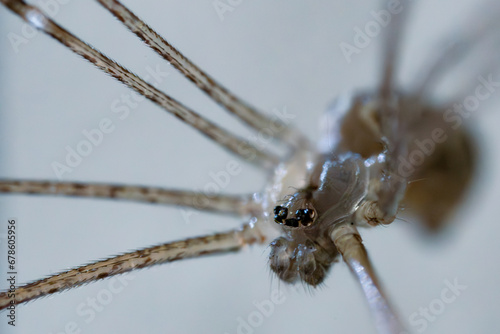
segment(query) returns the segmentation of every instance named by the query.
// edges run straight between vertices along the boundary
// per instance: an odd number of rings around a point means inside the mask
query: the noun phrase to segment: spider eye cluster
[[[287,218],[288,214],[288,208],[280,206],[276,206],[274,209],[274,221],[279,224],[286,225],[284,226],[292,227],[296,228],[300,226],[306,227],[311,225],[315,216],[315,211],[311,209],[298,209],[295,213],[295,217]]]

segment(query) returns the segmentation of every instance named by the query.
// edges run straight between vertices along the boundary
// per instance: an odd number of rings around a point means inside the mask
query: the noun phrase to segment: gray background
[[[84,138],[81,132],[96,127],[104,116],[112,119],[117,128],[64,180],[115,182],[201,190],[211,180],[208,173],[221,171],[232,157],[150,103],[144,102],[121,122],[110,109],[111,103],[129,91],[41,33],[14,52],[6,36],[11,32],[21,35],[22,21],[0,7],[1,178],[55,179],[50,163],[64,160],[66,144],[73,147]],[[344,91],[377,85],[381,35],[348,64],[339,49],[339,42],[352,42],[354,28],[372,20],[370,11],[379,7],[377,1],[243,1],[221,21],[209,0],[192,2],[180,1],[124,1],[188,57],[236,93],[265,111],[285,108],[296,117],[293,123],[316,139],[318,118],[335,96]],[[239,254],[188,261],[133,273],[131,281],[89,324],[76,312],[78,305],[108,289],[108,280],[18,307],[17,329],[6,331],[6,319],[2,313],[0,324],[2,333],[64,333],[66,324],[74,322],[82,333],[122,332],[187,333],[237,333],[238,317],[246,318],[256,309],[253,302],[269,299],[272,290],[280,289],[286,298],[254,333],[373,333],[374,327],[360,291],[343,263],[336,264],[324,286],[314,291],[291,289],[270,278],[266,247],[254,247]],[[453,220],[453,225],[442,238],[424,238],[415,220],[398,221],[388,227],[362,231],[369,253],[403,320],[440,297],[446,281],[456,279],[468,288],[429,325],[425,333],[492,333],[497,326],[500,295],[498,287],[498,197],[500,160],[497,147],[498,101],[490,100],[485,108],[467,122],[476,132],[483,157],[475,186]],[[1,195],[0,233],[5,233],[8,217],[18,218],[19,282],[25,282],[109,255],[162,242],[233,228],[241,224],[238,219],[195,213],[188,224],[180,209],[103,201]],[[247,131],[131,35],[94,2],[69,1],[54,16],[64,26],[141,75],[147,74],[146,67],[160,65],[171,73],[160,86],[197,111],[247,137]],[[446,32],[467,28],[463,20],[481,7],[474,1],[440,1],[420,0],[409,20],[400,78],[402,83],[411,83]],[[242,163],[243,173],[234,177],[224,191],[233,193],[259,191],[266,180],[254,167]],[[462,74],[460,66],[457,80],[446,80],[435,95],[441,97],[474,78]],[[5,251],[5,238],[2,234],[2,255]],[[409,326],[411,333],[420,328]]]

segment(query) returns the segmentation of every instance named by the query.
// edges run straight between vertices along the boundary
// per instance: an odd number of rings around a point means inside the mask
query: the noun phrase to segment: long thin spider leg
[[[443,110],[456,109],[456,105],[459,104],[460,105],[469,96],[476,93],[479,85],[484,85],[483,81],[495,81],[494,79],[498,78],[499,72],[498,64],[498,60],[496,59],[493,61],[497,64],[490,63],[490,66],[483,66],[484,69],[478,72],[478,74],[473,78],[469,78],[466,80],[467,84],[464,84],[462,88],[452,95],[454,96],[448,100],[445,104]],[[490,96],[489,93],[487,98],[481,101],[481,109],[490,103],[494,103],[498,97],[498,95],[491,94]]]
[[[394,84],[394,74],[398,59],[398,54],[400,53],[402,38],[405,26],[405,19],[409,11],[410,1],[406,0],[402,1],[402,10],[398,13],[393,14],[390,19],[389,25],[385,30],[384,43],[382,44],[383,48],[382,65],[382,75],[379,92],[382,99],[388,99],[392,93],[392,91]]]
[[[500,39],[494,41],[489,47],[489,54],[485,59],[481,59],[480,66],[478,65],[476,74],[472,77],[465,77],[461,80],[462,84],[460,89],[447,101],[444,104],[443,110],[456,109],[459,102],[463,102],[466,98],[472,94],[478,96],[478,85],[483,86],[485,81],[489,81],[494,82],[500,72],[498,54],[500,50]],[[482,96],[481,101],[481,109],[488,103],[494,102],[493,94],[487,94],[486,96]],[[484,35],[477,38],[484,39]]]
[[[164,263],[215,254],[221,254],[238,251],[246,245],[263,242],[266,238],[249,225],[245,225],[241,228],[222,233],[176,241],[138,250],[86,265],[39,280],[17,288],[15,294],[15,303],[19,304],[76,287],[105,278],[129,272],[138,269],[145,268]],[[0,310],[5,309],[11,301],[7,292],[0,292]]]
[[[0,0],[6,6],[34,27],[54,38],[77,54],[83,57],[100,69],[152,101],[167,111],[171,113],[220,145],[244,159],[255,164],[270,168],[278,164],[278,159],[270,153],[261,150],[240,138],[219,127],[157,89],[132,73],[97,50],[82,41],[58,25],[37,8],[27,4],[21,0]]]
[[[489,13],[487,18],[481,17],[481,23],[477,16],[470,20],[469,24],[465,24],[466,30],[454,37],[450,36],[443,39],[433,50],[438,49],[439,52],[432,51],[431,59],[425,63],[431,64],[421,71],[420,77],[415,85],[416,97],[423,101],[426,97],[426,94],[443,75],[449,69],[459,64],[461,60],[471,53],[479,44],[492,35],[498,33],[499,23],[500,7],[496,4],[492,4],[494,8],[488,7]],[[446,47],[438,47],[448,44]]]
[[[397,171],[399,164],[398,157],[405,156],[408,144],[405,139],[406,125],[407,121],[404,117],[409,114],[408,112],[402,113],[394,103],[393,98],[393,91],[395,84],[395,70],[397,67],[405,25],[407,15],[411,8],[410,0],[402,1],[402,10],[391,17],[390,26],[386,27],[383,46],[382,69],[382,78],[380,83],[379,94],[380,103],[379,108],[381,139],[385,144],[386,154],[385,166],[384,169],[387,175],[382,181],[380,188],[377,193],[378,199],[378,204],[386,221],[390,221],[396,213],[399,203],[406,187],[406,179],[402,178]]]
[[[375,274],[360,236],[355,226],[348,222],[342,223],[335,226],[331,233],[331,237],[335,244],[338,250],[342,255],[345,262],[360,284],[375,320],[378,332],[382,334],[399,334],[404,332],[404,329],[390,305],[383,291]]]
[[[118,1],[114,0],[98,0],[99,3],[108,10],[126,26],[129,30],[135,34],[156,52],[171,64],[203,91],[207,93],[210,97],[250,126],[259,131],[264,128],[268,127],[274,129],[272,135],[283,140],[294,147],[300,147],[304,148],[308,146],[308,142],[301,132],[296,129],[292,129],[277,119],[272,119],[259,112],[233,94],[194,64],[158,34],[149,26],[131,11]]]
[[[126,185],[93,183],[60,182],[27,180],[0,180],[0,193],[38,194],[39,195],[58,195],[80,197],[101,198],[173,205],[193,208],[199,210],[220,212],[221,213],[241,215],[252,214],[259,214],[258,207],[253,203],[251,195],[209,195],[199,192],[168,189],[153,187]]]
[[[398,55],[401,53],[401,47],[405,24],[405,20],[410,9],[410,1],[404,0],[402,3],[402,9],[400,12],[393,14],[389,23],[384,32],[384,39],[382,45],[383,50],[382,59],[382,74],[379,88],[380,104],[380,122],[383,139],[386,140],[390,150],[394,150],[399,140],[399,134],[401,130],[397,121],[399,116],[398,109],[391,106],[391,98],[393,94],[393,90],[395,85],[395,70],[397,67],[399,59]]]

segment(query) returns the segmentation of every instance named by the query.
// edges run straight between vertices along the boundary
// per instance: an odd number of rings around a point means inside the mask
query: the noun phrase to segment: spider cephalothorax
[[[305,188],[301,189],[290,195],[285,203],[274,208],[274,221],[282,228],[283,236],[276,239],[270,245],[271,251],[269,256],[271,269],[279,278],[288,283],[292,283],[299,280],[313,286],[320,284],[325,278],[328,270],[339,254],[330,234],[334,226],[351,218],[358,207],[359,202],[364,199],[367,192],[367,179],[368,171],[359,155],[354,154],[349,156],[345,155],[341,156],[337,155],[323,156],[318,160],[317,171],[312,173],[309,183]]]

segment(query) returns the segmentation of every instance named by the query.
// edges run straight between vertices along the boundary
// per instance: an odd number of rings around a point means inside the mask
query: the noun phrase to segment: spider
[[[34,302],[25,307],[20,307],[20,326],[26,326],[30,323],[36,323],[38,331],[40,324],[46,323],[43,332],[61,332],[69,321],[76,321],[84,331],[93,327],[100,331],[107,327],[105,319],[116,319],[113,313],[119,313],[118,308],[128,303],[128,313],[144,317],[143,322],[136,319],[119,323],[113,320],[113,329],[131,331],[135,328],[144,330],[144,323],[147,319],[148,325],[165,331],[181,328],[177,331],[194,332],[197,327],[188,320],[195,315],[200,317],[200,321],[207,332],[236,332],[238,316],[245,318],[255,309],[252,301],[269,299],[269,292],[277,287],[276,282],[269,288],[266,260],[268,249],[261,252],[257,249],[248,254],[229,255],[220,259],[210,258],[188,261],[131,274],[135,277],[123,291],[113,296],[114,300],[106,306],[102,312],[96,313],[96,318],[87,324],[75,311],[79,304],[86,301],[87,297],[95,296],[103,289],[107,288],[109,280],[98,283],[59,295]],[[52,273],[74,265],[129,249],[161,242],[178,239],[182,237],[200,234],[200,224],[203,224],[202,231],[208,233],[237,226],[233,220],[220,221],[218,216],[215,220],[212,215],[196,214],[189,216],[189,225],[184,211],[160,207],[148,207],[138,204],[131,208],[132,204],[122,203],[97,202],[86,200],[43,198],[27,198],[15,196],[5,199],[9,209],[7,215],[19,217],[19,248],[24,253],[20,259],[20,265],[30,257],[40,255],[45,260],[33,260],[41,264],[33,265],[24,264],[22,274],[26,278],[19,278],[19,282],[25,282],[48,274],[47,269]],[[98,181],[113,181],[121,183],[136,183],[156,185],[162,185],[166,187],[196,188],[213,181],[210,177],[209,172],[216,173],[226,168],[226,162],[233,158],[215,149],[208,151],[209,144],[192,133],[190,137],[194,147],[179,146],[177,139],[183,138],[190,130],[172,121],[166,121],[166,116],[154,110],[148,111],[149,103],[145,102],[126,120],[117,126],[116,131],[79,166],[75,170],[72,174],[67,176],[67,180]],[[399,221],[386,229],[368,230],[361,231],[375,265],[390,295],[397,306],[401,307],[399,312],[403,319],[438,296],[443,286],[443,280],[464,277],[464,283],[473,286],[484,285],[480,283],[471,284],[471,280],[467,280],[469,269],[462,269],[458,264],[448,269],[441,268],[443,263],[449,263],[448,258],[439,253],[444,250],[431,248],[432,252],[424,250],[407,238],[404,231],[409,225]],[[52,150],[54,137],[47,138],[48,142],[40,143],[48,136],[55,136],[55,130],[48,135],[43,125],[39,127],[45,131],[37,135],[33,134],[36,140],[23,134],[24,145],[38,145],[30,147],[19,147],[19,152],[27,151],[31,153],[29,157],[17,158],[15,173],[9,174],[12,178],[25,176],[43,179],[53,178],[53,172],[50,166],[51,161],[63,159],[66,152],[64,146],[70,144],[74,145],[82,139],[81,130],[93,128],[103,116],[102,109],[108,110],[111,102],[128,91],[117,84],[106,84],[111,91],[106,96],[102,102],[93,97],[100,95],[101,89],[86,93],[83,99],[80,90],[89,89],[97,82],[111,81],[98,72],[89,70],[89,66],[76,57],[68,56],[68,51],[61,48],[48,39],[40,36],[30,42],[26,48],[35,48],[39,42],[40,50],[55,49],[57,55],[46,59],[55,59],[59,62],[62,56],[66,54],[66,61],[73,67],[81,68],[84,73],[75,76],[64,71],[60,76],[65,76],[72,84],[81,85],[73,79],[93,75],[92,84],[85,87],[59,87],[53,90],[54,97],[61,101],[71,91],[79,92],[74,100],[67,106],[58,107],[57,116],[51,119],[51,123],[56,121],[65,124],[60,118],[78,119],[95,110],[94,116],[77,123],[70,130],[57,126],[57,132],[67,131],[69,137],[59,140],[52,154],[41,151]],[[335,264],[326,283],[328,287],[316,292],[313,298],[287,291],[285,286],[281,285],[279,290],[284,290],[287,298],[283,304],[277,305],[274,314],[265,321],[256,331],[266,332],[287,331],[288,326],[296,331],[309,328],[320,318],[324,321],[325,332],[345,328],[353,332],[371,331],[372,326],[368,313],[363,305],[361,295],[346,269],[340,264]],[[333,79],[331,73],[336,73],[339,64],[345,64],[345,60],[340,53],[336,59],[329,54],[313,69],[300,72],[304,79],[314,74],[314,78],[310,80],[311,84],[319,83],[319,92],[307,93],[319,97],[296,102],[289,104],[290,89],[297,89],[299,93],[307,89],[301,80],[292,80],[298,70],[296,65],[286,68],[287,64],[273,65],[273,70],[284,76],[272,85],[266,86],[268,91],[272,91],[274,102],[269,103],[265,100],[262,105],[281,108],[286,104],[288,111],[297,110],[312,110],[317,113],[298,114],[294,123],[309,132],[313,132],[320,113],[333,95],[351,81],[359,85],[360,80],[366,80],[367,74],[356,71],[356,63],[342,70],[345,74]],[[208,45],[194,45],[192,50],[201,49],[199,57],[191,56],[191,50],[185,50],[190,47],[182,45],[184,38],[177,37],[176,46],[210,73],[219,79],[218,74],[210,70],[211,62],[216,64],[218,58],[222,68],[230,67],[231,62],[238,69],[244,61],[239,58],[243,52],[232,55],[235,49],[232,38],[230,45],[216,56],[210,56],[209,50],[212,44],[204,41]],[[208,2],[205,8],[206,21],[212,20],[215,25],[213,36],[223,30],[241,37],[234,32],[239,25],[231,20],[236,17],[245,17],[249,20],[255,16],[244,12],[256,10],[244,2],[221,23]],[[233,192],[255,191],[256,181],[264,182],[264,178],[257,178],[257,169],[242,164],[245,173],[233,177],[225,190]],[[333,53],[338,53],[338,41],[351,39],[353,22],[365,23],[368,11],[358,14],[345,10],[354,18],[348,23],[331,22],[330,14],[328,18],[332,35],[342,24],[344,31],[343,35],[326,47],[330,47]],[[429,325],[429,331],[444,332],[452,330],[439,330],[439,326],[454,326],[447,320],[454,314],[461,314],[459,307],[469,298],[465,292],[456,303],[452,304],[440,318]],[[238,93],[247,91],[251,94],[258,94],[254,90],[255,81],[260,82],[242,68],[238,80],[233,74],[228,76],[237,82],[246,81],[241,78],[250,75],[252,80],[252,86],[234,87],[230,81],[223,83]],[[45,317],[45,321],[28,321],[28,316],[36,316],[42,312],[39,308],[54,307],[58,304],[62,306],[53,312],[57,315],[57,325]],[[384,259],[388,258],[387,263],[394,252],[403,252],[406,248],[412,254],[411,260],[399,260],[397,265],[384,267]],[[182,79],[178,78],[173,68],[165,83],[169,92],[182,84]],[[208,100],[202,94],[198,94],[192,89],[193,94],[199,102],[189,97],[195,111],[206,107]],[[357,62],[367,64],[366,69],[374,67],[365,59],[372,58],[376,51],[369,48],[362,52]],[[47,97],[49,89],[40,83],[48,77],[40,72],[39,81],[30,78],[35,85],[34,90],[44,89],[41,99]],[[474,224],[485,224],[491,221],[480,222],[477,217],[477,212],[487,212],[484,202],[480,202],[482,210],[474,207],[475,214],[462,219],[474,220]],[[261,58],[250,58],[251,64],[267,64],[270,50],[261,50]],[[310,36],[315,34],[324,33],[324,27],[318,25],[316,29],[303,27],[297,32]],[[177,4],[170,7],[166,5],[168,13],[179,9],[170,20],[174,20],[182,13],[190,14],[193,9],[189,8],[184,12]],[[199,160],[203,161],[205,174],[193,180],[181,181],[180,175],[200,175]],[[32,57],[42,64],[41,55],[35,57],[29,54],[36,52],[26,49],[16,56],[20,58],[16,62],[21,62],[23,57]],[[127,52],[119,53],[110,50],[109,55],[127,65]],[[333,16],[342,13],[340,4],[329,4],[328,11]],[[224,298],[224,305],[207,311],[206,304],[213,305],[215,299]],[[149,124],[142,123],[144,132],[137,129],[137,123],[144,122],[145,113],[156,121]],[[180,319],[168,319],[156,310],[170,314],[180,314],[182,310],[189,310],[183,315],[179,315]],[[70,235],[77,235],[76,240],[66,241],[55,241],[49,238],[55,238],[64,233],[65,239]],[[152,136],[146,137],[141,135],[158,126],[163,127],[155,133],[164,140]],[[293,319],[295,310],[314,309],[311,313],[302,312],[300,322]],[[278,8],[274,11],[265,6],[271,12],[264,16],[271,23],[275,21]],[[56,18],[69,27],[72,20],[64,17],[64,9]],[[212,112],[213,118],[219,120],[221,113],[214,104],[208,112]],[[3,17],[19,27],[18,20],[4,11]],[[300,87],[286,89],[281,87],[297,81],[302,83]],[[64,225],[56,228],[50,226],[58,216]],[[458,249],[467,249],[468,253],[464,259],[474,259],[470,252],[476,251],[469,246]],[[62,251],[66,257],[56,264],[55,254]],[[139,48],[140,44],[133,38],[123,33],[123,45],[126,37]],[[58,206],[49,213],[41,209],[48,204]],[[26,109],[33,112],[33,118],[41,115],[35,106]],[[150,53],[147,57],[155,58],[150,64],[153,68],[160,60]],[[304,9],[293,6],[289,14],[300,13]],[[182,95],[187,84],[178,89],[179,100],[184,101]],[[147,287],[159,280],[158,284],[145,296]],[[147,15],[146,9],[133,8],[143,17]],[[135,140],[131,140],[135,135],[148,142],[139,144]],[[284,57],[289,57],[288,52],[279,50],[272,50]],[[95,40],[93,35],[91,42],[99,47],[106,44]],[[138,64],[136,72],[145,73],[143,64]],[[121,27],[115,22],[109,29],[116,27],[117,34],[121,32]],[[175,304],[175,311],[164,311],[171,303]],[[152,308],[161,315],[156,320],[151,314]],[[92,14],[97,16],[102,14],[102,10],[94,8]],[[32,217],[28,217],[27,206],[37,215]],[[136,171],[134,164],[140,164],[146,170]],[[88,27],[79,32],[76,26],[73,31],[78,34],[86,33]],[[93,106],[85,106],[83,100],[92,100]],[[242,307],[235,310],[233,304],[236,300]],[[74,295],[76,300],[73,304],[66,302]],[[32,166],[46,166],[44,172]],[[246,100],[253,101],[253,96],[243,95]],[[214,324],[224,318],[224,324],[220,326]],[[421,272],[437,273],[429,279],[428,275]],[[134,149],[135,156],[130,158],[130,148]],[[288,50],[296,50],[296,45],[292,44]],[[30,68],[30,75],[34,76],[36,70]],[[413,272],[416,261],[421,265]],[[164,176],[169,178],[159,182],[158,178]],[[186,163],[176,164],[177,159],[181,159]],[[156,4],[151,8],[154,12],[158,11]],[[294,21],[289,19],[286,23],[292,26]],[[107,228],[112,229],[107,233],[100,230]],[[266,78],[270,75],[261,74],[259,78]],[[184,23],[183,27],[191,27],[194,25]],[[172,279],[172,283],[166,282],[163,278]],[[115,240],[117,235],[126,240]],[[114,221],[125,222],[115,226]],[[426,257],[433,257],[432,261],[427,262]],[[13,214],[10,207],[18,208]],[[44,252],[37,255],[43,245]],[[214,154],[218,154],[221,159],[215,159]],[[434,263],[433,270],[426,269]],[[33,231],[38,227],[44,232]],[[265,39],[261,38],[259,42],[265,44]],[[163,123],[175,123],[171,127]],[[157,231],[145,231],[156,227]],[[466,243],[469,238],[464,237],[462,241]],[[410,269],[413,277],[407,277]],[[170,178],[170,169],[175,177]],[[146,56],[135,56],[143,60]],[[22,174],[21,166],[27,170]],[[120,167],[119,175],[114,171]],[[197,267],[204,266],[205,261],[209,262],[206,267]],[[326,42],[322,41],[321,46],[325,47]],[[37,123],[29,124],[31,129]],[[221,160],[225,163],[218,163],[214,160]],[[181,24],[177,20],[170,23]],[[470,260],[465,268],[470,268]],[[72,114],[65,116],[64,111]],[[27,122],[33,122],[25,116]],[[128,170],[122,166],[131,166]],[[459,242],[459,237],[452,246]],[[231,290],[226,289],[231,283]],[[250,286],[251,291],[244,291]],[[231,66],[229,73],[235,69]],[[127,220],[131,225],[125,226]],[[38,239],[29,240],[31,236]],[[191,22],[199,22],[197,18]],[[277,92],[278,86],[282,93]],[[412,17],[418,17],[414,12]],[[373,70],[374,78],[377,72]],[[409,27],[410,32],[415,28]],[[61,207],[67,208],[62,212]],[[456,258],[455,254],[449,258]],[[137,307],[138,303],[144,306]],[[158,24],[150,23],[156,27]],[[171,141],[176,137],[176,142]],[[244,50],[243,45],[239,49]],[[404,265],[405,270],[400,268]]]

